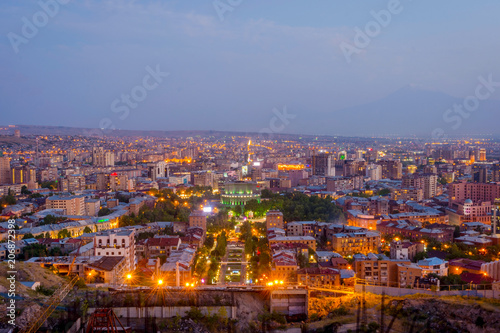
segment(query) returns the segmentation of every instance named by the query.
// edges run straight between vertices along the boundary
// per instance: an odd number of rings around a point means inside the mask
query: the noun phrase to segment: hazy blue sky
[[[64,5],[45,23],[39,1],[1,0],[0,5],[0,28],[2,35],[0,46],[0,124],[22,124],[96,127],[109,122],[120,129],[163,129],[168,130],[203,129],[256,131],[270,126],[274,108],[286,108],[295,118],[281,131],[314,133],[314,123],[322,119],[310,119],[309,114],[330,114],[344,108],[377,100],[409,84],[462,98],[474,92],[478,76],[491,74],[500,82],[499,58],[500,54],[500,2],[496,0],[470,1],[401,0],[397,14],[392,14],[390,20],[348,64],[340,48],[341,42],[354,45],[355,27],[364,30],[367,23],[374,21],[371,11],[387,10],[390,1],[305,1],[221,0],[214,3],[236,4],[220,18],[212,1],[158,1],[96,0],[74,1]],[[123,94],[130,94],[134,87],[136,95],[146,91],[148,95],[125,114],[123,102],[116,101],[113,112],[113,102]],[[141,89],[148,67],[170,73],[155,87],[155,80],[145,80],[150,90]],[[32,24],[35,16],[41,26],[35,36],[23,37],[24,16]],[[25,39],[14,49],[11,42],[13,34]],[[500,100],[500,87],[491,98]],[[45,4],[56,0],[40,0]]]

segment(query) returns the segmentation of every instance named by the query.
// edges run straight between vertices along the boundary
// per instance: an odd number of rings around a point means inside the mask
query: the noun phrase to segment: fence
[[[500,299],[500,292],[495,290],[479,289],[472,288],[466,289],[470,285],[463,285],[464,290],[453,290],[451,286],[441,286],[440,291],[420,288],[414,288],[412,289],[382,286],[368,285],[362,285],[358,284],[354,286],[356,292],[363,292],[363,286],[365,291],[376,294],[380,294],[384,293],[389,296],[402,296],[418,294],[424,294],[436,296],[457,296],[476,297],[495,298]]]

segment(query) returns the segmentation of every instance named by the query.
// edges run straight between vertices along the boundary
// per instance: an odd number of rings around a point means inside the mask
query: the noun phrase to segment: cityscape
[[[478,36],[499,27],[495,13],[500,5],[491,1],[475,5],[457,1],[471,15],[464,24],[443,17],[461,10],[445,0],[424,20],[415,17],[427,14],[427,7],[406,1],[342,4],[319,3],[315,9],[296,2],[250,3],[244,0],[183,3],[172,1],[81,1],[43,0],[24,5],[10,0],[0,5],[1,28],[7,38],[2,42],[0,96],[0,333],[181,332],[346,332],[479,332],[500,332],[500,100],[496,44]],[[479,53],[472,62],[469,49],[457,49],[457,33]],[[420,30],[401,40],[398,30],[413,31],[417,25]],[[328,22],[324,15],[328,9],[337,22]],[[425,59],[420,47],[433,45]],[[432,36],[426,34],[440,26],[444,29]],[[329,56],[333,68],[322,67]]]

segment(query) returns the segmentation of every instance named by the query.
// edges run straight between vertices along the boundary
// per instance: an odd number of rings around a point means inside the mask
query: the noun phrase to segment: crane
[[[40,309],[34,316],[35,320],[29,327],[25,328],[20,331],[22,333],[33,333],[38,331],[38,330],[61,302],[70,292],[76,284],[79,279],[78,273],[72,274],[72,270],[75,263],[76,259],[79,255],[82,242],[82,240],[80,240],[77,250],[69,266],[68,271],[68,276],[70,276],[70,280],[60,288],[54,292],[54,294],[44,303]]]

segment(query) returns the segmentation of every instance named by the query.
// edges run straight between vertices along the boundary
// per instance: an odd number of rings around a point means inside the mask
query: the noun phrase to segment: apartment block
[[[389,259],[383,255],[375,255],[371,252],[364,260],[356,260],[354,264],[356,275],[357,278],[363,280],[369,284],[374,284],[384,286],[398,287],[399,285],[398,264],[411,264],[410,260],[393,260]]]
[[[376,232],[366,231],[361,232],[345,233],[338,233],[333,235],[331,242],[332,247],[332,251],[336,252],[343,256],[353,255],[358,253],[367,254],[371,252],[378,252],[380,245],[380,234]]]
[[[207,218],[206,214],[202,211],[200,210],[196,210],[191,213],[189,217],[189,227],[197,227],[202,228],[205,233],[207,229],[206,226]]]
[[[281,212],[277,210],[271,210],[266,213],[266,226],[268,230],[272,228],[277,228],[284,229],[284,223],[283,216],[282,212]]]
[[[129,272],[135,270],[135,231],[131,230],[117,231],[110,230],[101,232],[94,237],[94,256],[125,256],[126,268]]]
[[[46,199],[46,209],[63,209],[65,215],[86,215],[85,202],[85,196],[70,196],[66,197],[58,196],[51,196]]]
[[[408,240],[399,240],[397,241],[392,241],[390,245],[390,258],[398,260],[413,260],[413,259],[417,253],[424,251],[424,244],[420,242],[413,243]]]

